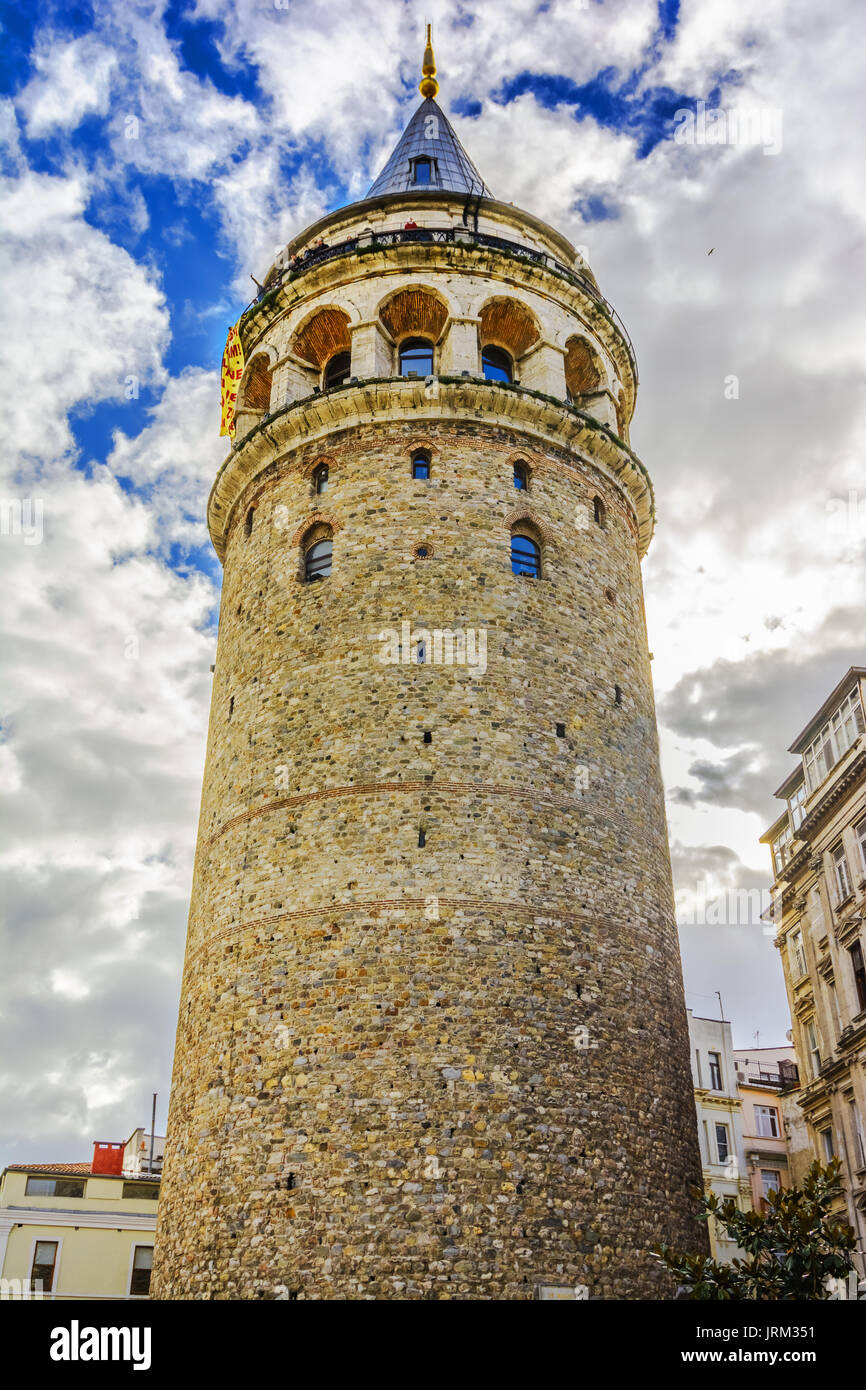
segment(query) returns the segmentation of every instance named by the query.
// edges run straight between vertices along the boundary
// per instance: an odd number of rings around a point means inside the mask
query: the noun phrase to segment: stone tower
[[[688,1187],[701,1178],[639,562],[653,530],[652,484],[628,441],[637,377],[630,339],[571,243],[537,217],[494,199],[440,108],[429,39],[419,108],[366,199],[323,218],[288,246],[239,326],[245,354],[234,444],[215,481],[208,506],[210,534],[225,571],[152,1294],[163,1298],[533,1298],[539,1285],[588,1286],[590,1298],[669,1295],[647,1251],[660,1240],[703,1249]]]

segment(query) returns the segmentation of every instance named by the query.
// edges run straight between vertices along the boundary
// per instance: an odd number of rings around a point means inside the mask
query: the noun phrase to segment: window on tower
[[[529,486],[529,470],[526,464],[522,460],[514,463],[513,472],[513,484],[515,489],[520,490],[527,490]]]
[[[513,379],[513,363],[510,354],[502,348],[491,346],[483,348],[482,355],[482,367],[484,376],[487,380],[510,383]]]
[[[313,544],[305,553],[304,566],[304,577],[306,582],[311,582],[323,579],[331,574],[332,568],[332,540],[324,539]]]
[[[315,470],[313,474],[313,480],[315,493],[319,495],[323,494],[329,487],[329,468],[327,464],[321,464]]]
[[[400,374],[404,377],[424,377],[432,375],[434,358],[433,343],[427,339],[417,337],[405,340],[401,346],[399,355],[400,363]]]
[[[431,463],[430,456],[426,451],[418,451],[412,455],[412,478],[426,480],[430,478]]]
[[[341,352],[330,358],[325,367],[323,378],[323,385],[325,390],[339,385],[346,381],[349,377],[351,369],[351,354],[347,352]]]
[[[513,574],[536,578],[540,577],[541,569],[541,554],[539,545],[531,537],[521,534],[513,534],[511,540],[511,565]]]
[[[412,182],[417,185],[430,185],[433,180],[433,162],[429,157],[421,156],[411,161],[411,166]]]

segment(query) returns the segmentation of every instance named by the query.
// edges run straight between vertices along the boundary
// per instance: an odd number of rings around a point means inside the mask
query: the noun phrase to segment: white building
[[[752,1209],[751,1190],[744,1149],[742,1127],[742,1104],[739,1093],[730,1022],[694,1016],[688,1009],[691,1062],[705,1192],[714,1192],[721,1200],[733,1199],[744,1212]],[[723,1262],[744,1254],[715,1221],[710,1221],[709,1226],[711,1250],[716,1261]]]

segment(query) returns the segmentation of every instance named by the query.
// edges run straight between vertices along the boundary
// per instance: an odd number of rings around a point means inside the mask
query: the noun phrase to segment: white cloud
[[[27,133],[31,138],[43,137],[58,128],[71,129],[77,126],[84,117],[91,114],[105,115],[108,109],[112,83],[118,64],[117,54],[113,49],[89,35],[64,43],[59,42],[52,36],[43,35],[33,57],[35,74],[19,95],[19,103],[26,117]]]

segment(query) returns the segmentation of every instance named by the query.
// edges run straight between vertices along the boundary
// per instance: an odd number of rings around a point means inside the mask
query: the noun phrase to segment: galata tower
[[[529,1299],[562,1289],[590,1298],[668,1297],[673,1291],[648,1252],[658,1241],[703,1250],[690,1187],[701,1179],[640,567],[653,530],[653,487],[628,438],[638,376],[630,338],[575,247],[538,217],[495,199],[440,107],[429,33],[418,108],[365,199],[324,217],[288,245],[238,326],[244,357],[233,445],[213,484],[207,516],[224,581],[155,1258],[153,1297],[212,1299]]]

